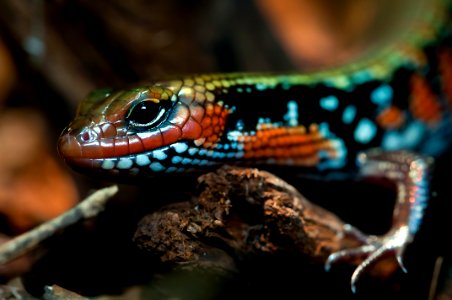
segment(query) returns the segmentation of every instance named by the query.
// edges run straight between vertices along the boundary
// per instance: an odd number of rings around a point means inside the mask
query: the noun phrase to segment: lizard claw
[[[356,268],[351,278],[351,289],[355,293],[357,282],[362,275],[373,264],[386,254],[394,254],[401,268],[406,272],[403,262],[403,255],[406,247],[412,240],[414,235],[419,229],[429,197],[429,187],[430,169],[433,162],[431,158],[405,151],[386,152],[379,149],[374,149],[359,154],[359,162],[360,172],[365,178],[373,176],[387,178],[396,184],[397,192],[396,206],[393,213],[393,225],[389,232],[382,236],[368,236],[349,225],[344,226],[343,234],[351,234],[357,240],[362,241],[362,246],[352,249],[346,249],[331,254],[325,264],[326,270],[330,269],[332,264],[340,260],[359,257],[366,257]]]
[[[402,256],[406,246],[412,239],[407,226],[402,226],[391,231],[382,237],[370,236],[366,239],[365,244],[356,248],[341,250],[331,254],[328,258],[325,264],[325,268],[327,271],[331,269],[332,264],[345,259],[366,256],[366,257],[358,266],[353,273],[351,279],[351,289],[354,294],[356,290],[356,284],[362,274],[368,270],[370,266],[377,261],[387,253],[395,253],[396,258],[403,271],[407,272],[402,261]]]

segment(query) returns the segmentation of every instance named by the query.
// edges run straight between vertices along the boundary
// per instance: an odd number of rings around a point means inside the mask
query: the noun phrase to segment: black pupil
[[[160,110],[164,109],[160,103],[156,103],[152,101],[144,101],[139,103],[133,107],[131,112],[129,114],[128,118],[127,118],[132,125],[151,125],[158,121],[156,119],[160,114]]]

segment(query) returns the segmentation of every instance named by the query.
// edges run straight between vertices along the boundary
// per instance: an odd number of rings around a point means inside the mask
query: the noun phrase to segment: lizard
[[[397,197],[391,229],[382,236],[368,236],[349,225],[346,230],[359,236],[364,245],[353,249],[344,249],[331,254],[327,259],[326,268],[338,260],[359,255],[367,256],[357,267],[352,275],[351,284],[353,289],[360,276],[371,264],[388,252],[394,253],[403,270],[403,253],[418,231],[428,204],[431,169],[435,157],[450,149],[452,138],[451,114],[452,98],[452,47],[449,23],[449,0],[426,1],[414,25],[396,40],[373,55],[343,66],[313,72],[259,73],[248,72],[195,74],[141,83],[131,87],[98,89],[89,94],[79,106],[74,119],[63,131],[58,142],[58,151],[65,162],[78,171],[111,176],[115,178],[150,178],[177,173],[204,172],[225,164],[234,164],[250,166],[279,166],[295,168],[307,174],[316,174],[321,177],[336,173],[386,177],[397,185]]]

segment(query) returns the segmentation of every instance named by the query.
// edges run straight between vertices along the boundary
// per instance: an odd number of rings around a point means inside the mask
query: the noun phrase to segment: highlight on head
[[[110,89],[98,90],[89,94],[78,108],[76,117],[63,132],[60,138],[58,148],[61,155],[66,159],[76,158],[92,159],[114,157],[144,150],[146,146],[135,136],[137,132],[148,130],[148,136],[160,135],[158,128],[166,119],[174,102],[170,99],[172,95],[171,91],[158,86],[144,86],[123,90],[114,91]],[[155,138],[161,140],[160,136]]]

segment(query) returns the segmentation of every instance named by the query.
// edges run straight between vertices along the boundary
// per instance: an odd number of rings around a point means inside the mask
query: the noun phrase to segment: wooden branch
[[[55,234],[55,232],[75,223],[84,218],[88,218],[96,216],[99,212],[103,210],[108,199],[109,199],[118,191],[118,187],[115,185],[97,191],[78,204],[78,205],[60,216],[49,221],[1,245],[0,246],[0,264],[4,264],[37,247],[42,241]]]
[[[163,262],[181,264],[189,263],[194,266],[206,266],[231,271],[235,270],[235,260],[243,253],[259,255],[265,254],[292,253],[322,264],[331,252],[358,244],[352,237],[347,237],[343,230],[343,222],[333,214],[309,202],[293,187],[270,173],[253,169],[244,169],[232,167],[223,167],[216,172],[207,174],[198,179],[203,191],[191,202],[177,203],[165,207],[143,218],[138,227],[134,239],[139,247],[159,256]],[[220,258],[212,265],[212,257]]]

